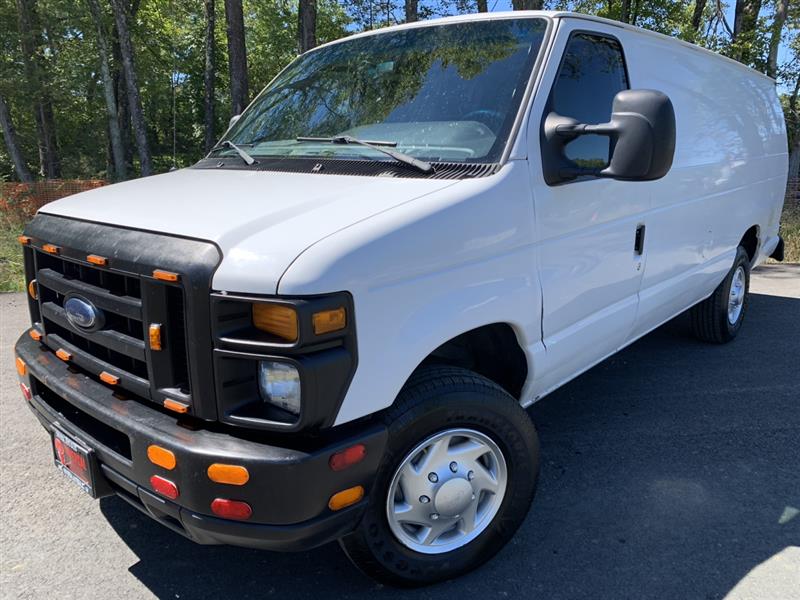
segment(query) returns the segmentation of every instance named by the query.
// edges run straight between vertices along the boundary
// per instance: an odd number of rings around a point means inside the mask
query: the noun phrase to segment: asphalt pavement
[[[646,599],[745,599],[791,600],[800,598],[800,265],[762,267],[752,278],[750,312],[738,339],[727,346],[705,345],[690,338],[685,317],[679,317],[545,398],[530,409],[541,436],[543,463],[538,493],[530,514],[511,544],[484,567],[462,578],[420,590],[400,591],[378,585],[358,573],[335,544],[300,554],[282,554],[225,547],[199,547],[145,517],[116,497],[93,502],[53,468],[49,440],[20,395],[13,365],[13,343],[28,322],[23,294],[0,295],[0,597],[5,598],[381,598],[439,598]]]

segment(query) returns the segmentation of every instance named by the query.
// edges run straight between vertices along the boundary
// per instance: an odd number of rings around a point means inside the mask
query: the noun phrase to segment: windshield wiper
[[[215,146],[210,152],[213,152],[220,149],[224,148],[228,148],[232,149],[238,153],[238,154],[249,167],[257,162],[254,158],[241,148],[229,140],[224,140]]]
[[[424,173],[430,173],[434,172],[434,167],[430,163],[420,160],[401,152],[387,148],[387,146],[396,146],[397,142],[375,141],[367,141],[358,139],[351,136],[343,135],[329,137],[306,137],[302,136],[295,139],[299,142],[311,142],[341,144],[347,145],[348,144],[360,145],[377,151],[387,155],[399,162],[410,166]]]

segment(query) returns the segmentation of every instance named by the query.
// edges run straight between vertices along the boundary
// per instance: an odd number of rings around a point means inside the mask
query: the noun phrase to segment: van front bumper
[[[197,427],[197,422],[183,419],[118,394],[110,387],[69,366],[48,349],[25,334],[16,342],[16,355],[25,363],[25,373],[19,378],[33,393],[28,405],[48,432],[58,429],[90,448],[96,457],[102,481],[96,482],[97,496],[115,494],[169,528],[201,544],[224,544],[285,551],[305,550],[338,538],[352,531],[363,514],[374,477],[383,455],[387,434],[384,426],[372,425],[302,449],[288,448],[261,441],[262,437],[239,436]],[[214,517],[209,506],[217,498],[245,501],[252,507],[252,516],[245,522]],[[242,486],[216,483],[207,478],[207,469],[214,462],[246,467],[250,477]],[[366,446],[366,458],[344,470],[334,472],[329,465],[330,456],[357,443]],[[331,495],[354,486],[364,486],[365,496],[360,502],[336,512],[327,507]],[[154,444],[175,453],[176,466],[170,471],[149,461],[146,448]],[[155,474],[176,484],[180,495],[173,501],[154,493],[149,479]]]

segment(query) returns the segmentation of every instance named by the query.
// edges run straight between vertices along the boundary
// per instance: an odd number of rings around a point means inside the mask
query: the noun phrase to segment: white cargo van
[[[539,466],[537,434],[524,408],[687,308],[702,340],[721,344],[734,339],[746,315],[749,272],[768,256],[782,257],[779,223],[787,171],[787,138],[773,80],[690,44],[606,20],[555,11],[453,17],[365,33],[316,48],[295,60],[254,100],[211,153],[191,168],[84,193],[45,206],[22,236],[33,326],[16,343],[21,387],[33,411],[52,435],[55,464],[93,497],[116,494],[164,525],[200,543],[297,550],[337,539],[355,564],[379,581],[416,586],[454,576],[486,561],[514,535],[533,498]]]

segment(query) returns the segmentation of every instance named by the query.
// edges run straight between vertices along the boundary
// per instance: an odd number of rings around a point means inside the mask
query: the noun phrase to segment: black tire
[[[711,296],[690,309],[692,328],[694,335],[702,341],[710,343],[721,344],[729,342],[735,338],[743,323],[747,309],[749,296],[750,266],[749,256],[743,247],[738,247],[734,263],[730,271]],[[735,273],[740,267],[744,270],[745,292],[741,310],[735,322],[730,323],[728,313],[728,302]]]
[[[385,416],[389,434],[386,452],[370,494],[368,508],[362,521],[353,533],[340,540],[340,544],[349,558],[362,572],[383,583],[401,587],[416,587],[452,578],[475,568],[491,558],[508,542],[525,518],[534,495],[539,471],[539,449],[537,433],[528,415],[515,399],[493,382],[466,369],[439,366],[422,368],[411,377]],[[425,554],[414,551],[400,542],[390,529],[386,513],[386,500],[393,474],[408,453],[421,442],[437,432],[458,427],[470,428],[486,435],[500,448],[507,465],[507,487],[498,512],[483,532],[464,546],[443,554]]]

